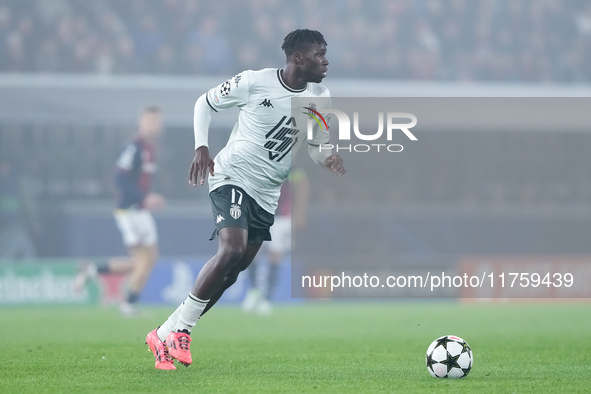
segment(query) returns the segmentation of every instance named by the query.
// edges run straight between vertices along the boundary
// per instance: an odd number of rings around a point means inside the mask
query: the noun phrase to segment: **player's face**
[[[139,122],[139,129],[142,134],[146,137],[151,139],[155,139],[161,134],[162,128],[162,114],[155,112],[146,112],[141,115]]]
[[[329,63],[326,57],[327,47],[323,44],[311,44],[307,50],[302,52],[303,67],[303,75],[306,75],[307,82],[320,83],[326,75]]]

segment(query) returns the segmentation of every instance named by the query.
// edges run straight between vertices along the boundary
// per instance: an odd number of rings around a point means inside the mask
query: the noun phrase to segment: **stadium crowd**
[[[280,64],[281,54],[277,44],[287,31],[303,26],[322,30],[328,41],[332,75],[340,77],[363,77],[428,80],[561,82],[566,83],[589,82],[591,78],[591,3],[581,0],[401,0],[379,1],[346,0],[304,1],[256,0],[242,2],[227,0],[210,1],[166,0],[156,2],[107,0],[97,1],[65,0],[0,0],[0,72],[83,73],[116,74],[142,73],[157,74],[206,74],[227,75],[243,69],[253,69]]]

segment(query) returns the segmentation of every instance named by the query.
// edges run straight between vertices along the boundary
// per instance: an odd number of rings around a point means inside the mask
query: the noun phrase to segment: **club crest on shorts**
[[[232,204],[230,208],[230,214],[234,219],[238,219],[241,215],[241,209],[240,205],[236,204]]]

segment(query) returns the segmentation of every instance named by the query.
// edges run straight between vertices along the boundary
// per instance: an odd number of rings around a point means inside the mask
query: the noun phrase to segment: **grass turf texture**
[[[279,308],[269,317],[245,315],[236,307],[218,307],[205,317],[194,330],[192,346],[193,364],[188,369],[179,365],[177,371],[158,371],[154,369],[154,359],[144,343],[145,335],[163,321],[174,308],[155,308],[146,310],[149,316],[131,319],[121,318],[115,309],[95,307],[60,307],[0,308],[0,333],[4,339],[0,364],[0,393],[49,392],[156,392],[160,393],[245,392],[461,392],[589,392],[591,379],[591,305],[587,303],[509,304],[468,304],[428,302],[383,303],[321,303]],[[456,334],[467,340],[474,352],[474,367],[467,378],[460,380],[434,379],[427,372],[424,359],[426,349],[433,339],[446,334]]]

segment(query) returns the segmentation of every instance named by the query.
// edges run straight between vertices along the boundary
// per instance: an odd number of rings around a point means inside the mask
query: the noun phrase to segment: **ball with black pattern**
[[[429,373],[436,378],[465,378],[473,367],[473,355],[470,347],[465,340],[459,337],[451,335],[447,335],[438,338],[431,343],[426,352],[426,363]]]
[[[220,92],[221,96],[226,96],[230,93],[231,87],[230,79],[222,84],[220,88]]]

